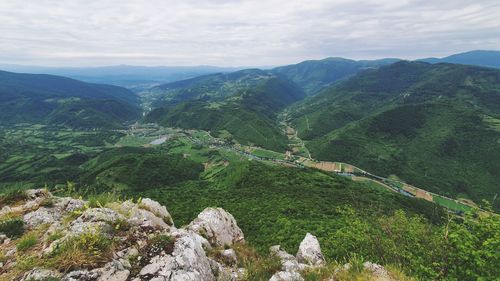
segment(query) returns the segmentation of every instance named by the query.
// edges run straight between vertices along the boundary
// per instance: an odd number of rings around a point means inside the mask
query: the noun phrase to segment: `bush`
[[[29,233],[20,238],[20,239],[17,243],[16,247],[18,251],[24,251],[30,248],[38,243],[38,241],[37,236],[33,233]]]
[[[0,222],[0,233],[4,233],[7,237],[11,238],[15,238],[21,236],[24,232],[24,223],[22,219],[20,218],[9,218]]]

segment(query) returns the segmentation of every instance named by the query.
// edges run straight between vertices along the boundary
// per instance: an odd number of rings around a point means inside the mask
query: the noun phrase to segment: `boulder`
[[[61,212],[54,208],[51,208],[41,207],[35,211],[30,212],[24,215],[23,218],[24,223],[30,228],[33,228],[38,226],[42,224],[51,224],[61,219],[62,215]]]
[[[166,223],[171,226],[173,226],[173,222],[171,216],[167,210],[166,207],[161,205],[157,202],[148,198],[143,198],[145,199],[142,199],[139,205],[139,207],[148,211],[152,213],[156,216],[160,218]]]
[[[130,217],[127,221],[130,225],[139,227],[144,229],[155,230],[165,230],[170,228],[168,224],[162,219],[156,216],[156,215],[149,211],[137,208],[134,208],[131,213]]]
[[[206,238],[212,245],[222,247],[222,246],[231,245],[237,242],[244,242],[244,237],[243,233],[237,224],[233,216],[221,208],[207,208],[201,212],[196,219],[191,222],[187,227],[187,229],[196,233]]]
[[[312,266],[321,266],[325,265],[325,260],[322,254],[319,242],[316,237],[309,233],[307,233],[305,237],[299,246],[299,249],[296,256],[298,262]]]

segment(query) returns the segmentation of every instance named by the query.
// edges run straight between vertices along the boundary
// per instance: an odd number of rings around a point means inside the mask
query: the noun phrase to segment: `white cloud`
[[[185,0],[181,1],[163,0],[56,0],[0,0],[0,62],[48,65],[97,65],[120,64],[163,65],[274,65],[297,62],[306,59],[339,56],[354,58],[369,58],[392,57],[410,58],[445,55],[456,52],[474,49],[500,49],[500,5],[497,0],[480,0],[473,2],[463,0],[431,1],[417,0],[395,1],[391,0],[339,1],[313,0],[309,1],[295,0],[213,0],[205,1]]]

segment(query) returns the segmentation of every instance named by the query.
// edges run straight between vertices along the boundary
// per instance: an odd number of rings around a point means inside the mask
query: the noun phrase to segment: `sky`
[[[340,0],[209,0],[205,1],[183,0],[178,1],[160,0],[0,0],[0,63],[52,66],[96,66],[121,64],[182,66],[199,65],[238,66],[270,66],[294,63],[309,59],[317,59],[334,56],[356,59],[373,59],[387,57],[410,59],[429,57],[441,57],[455,53],[476,49],[491,50],[500,50],[500,0],[477,0],[473,1],[455,0],[366,0],[362,1]]]

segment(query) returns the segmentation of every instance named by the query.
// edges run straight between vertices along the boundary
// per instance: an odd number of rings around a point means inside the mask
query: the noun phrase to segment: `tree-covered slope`
[[[292,121],[314,156],[319,159],[342,161],[358,165],[369,171],[385,176],[394,175],[425,189],[448,195],[469,198],[477,202],[487,198],[491,203],[498,191],[500,160],[496,155],[500,155],[500,71],[463,65],[400,62],[377,70],[370,70],[331,88],[293,108]],[[500,207],[499,202],[494,202],[496,209]]]
[[[398,61],[398,59],[385,59],[369,61],[367,60],[357,61],[340,58],[327,58],[322,60],[311,60],[292,65],[283,66],[272,69],[271,72],[275,74],[291,80],[301,87],[308,95],[312,95],[338,81],[354,75],[363,70],[371,68],[375,68]]]
[[[158,108],[149,113],[145,118],[146,122],[156,122],[165,126],[187,128],[193,128],[211,131],[216,134],[226,136],[244,144],[253,144],[282,152],[285,148],[287,140],[276,121],[276,115],[280,110],[304,97],[304,93],[292,83],[262,71],[249,70],[236,73],[197,78],[193,81],[183,81],[176,83],[176,88],[171,96],[163,100],[164,106]]]
[[[13,124],[22,122],[35,123],[61,124],[71,127],[83,128],[118,127],[124,122],[138,117],[139,113],[137,106],[139,101],[137,96],[128,90],[123,88],[107,85],[91,84],[63,77],[47,75],[23,74],[0,71],[0,122],[4,124]]]

